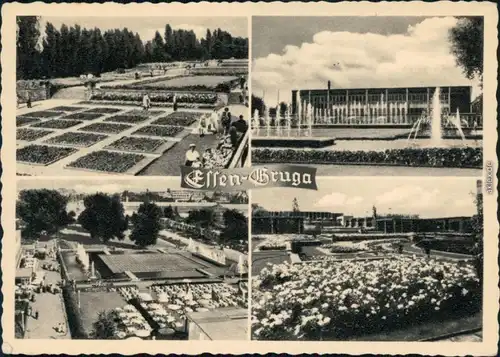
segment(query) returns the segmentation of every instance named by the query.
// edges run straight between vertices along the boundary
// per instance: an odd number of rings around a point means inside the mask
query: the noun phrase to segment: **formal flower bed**
[[[203,165],[204,168],[225,168],[229,163],[232,157],[234,150],[233,148],[223,148],[217,149],[212,150],[210,154],[204,154],[203,157],[204,160]]]
[[[18,129],[16,133],[16,139],[19,140],[29,141],[33,141],[48,135],[52,133],[54,131],[44,130],[39,130],[24,128],[22,129]]]
[[[91,113],[106,114],[110,114],[119,112],[123,110],[123,109],[116,108],[102,107],[96,107],[98,108],[93,108],[85,111],[85,113]]]
[[[16,157],[17,161],[22,162],[41,164],[48,164],[59,160],[75,152],[77,149],[70,148],[54,147],[42,145],[30,145],[17,150]]]
[[[76,113],[64,116],[60,119],[66,119],[85,120],[93,120],[101,117],[103,115],[100,113],[87,113],[83,112],[81,113]]]
[[[52,111],[61,112],[71,112],[81,110],[86,108],[82,107],[66,106],[65,106],[60,106],[48,109],[48,110]]]
[[[384,259],[362,261],[318,262],[292,265],[283,264],[264,269],[254,281],[253,292],[252,330],[254,338],[265,340],[295,340],[344,339],[352,336],[397,329],[432,319],[443,319],[470,315],[479,310],[481,305],[481,288],[472,265],[464,263],[445,262],[413,257],[392,256]]]
[[[248,68],[243,66],[244,67],[235,67],[231,68],[227,67],[222,67],[202,68],[204,67],[190,69],[190,75],[198,76],[221,75],[248,75]]]
[[[129,115],[125,114],[120,114],[122,115],[116,115],[109,118],[104,121],[106,122],[110,122],[125,123],[134,124],[142,122],[148,119],[148,117],[144,116]]]
[[[92,100],[88,101],[82,101],[77,104],[94,104],[104,105],[102,104],[128,107],[133,106],[141,106],[143,101],[115,101],[107,100],[109,101],[99,100]],[[177,108],[196,109],[212,109],[217,106],[217,102],[211,104],[191,103],[179,103]],[[169,108],[173,107],[173,103],[161,102],[163,103],[158,102],[154,103],[155,107],[165,108]]]
[[[186,103],[209,104],[215,104],[217,101],[217,94],[213,93],[184,93],[164,92],[158,93],[152,92],[149,96],[151,103],[172,103],[176,93],[177,103],[182,104]],[[139,91],[138,92],[132,91],[108,91],[106,92],[97,92],[92,95],[91,100],[96,101],[120,101],[142,103],[143,92]]]
[[[146,138],[128,137],[122,137],[122,138],[114,142],[108,146],[109,149],[138,152],[154,153],[157,148],[161,146],[164,142],[163,140],[151,139]]]
[[[204,113],[200,112],[174,112],[153,122],[153,124],[158,125],[163,125],[184,126],[189,126],[195,123],[200,117]]]
[[[138,109],[135,109],[125,112],[125,114],[131,116],[135,116],[150,117],[158,115],[165,113],[165,111],[161,110],[150,110]]]
[[[138,135],[154,136],[165,137],[173,137],[183,131],[183,127],[169,126],[156,126],[150,125],[152,126],[146,126],[134,132],[133,134]]]
[[[203,76],[199,75],[197,76],[181,76],[173,78],[160,78],[155,80],[143,81],[136,83],[117,85],[111,85],[101,86],[102,89],[142,90],[159,90],[182,91],[212,91],[229,93],[231,89],[238,80],[239,79],[231,76],[215,76],[217,75]]]
[[[320,247],[328,249],[331,253],[355,253],[359,252],[368,251],[369,247],[367,246],[366,242],[341,242],[343,243],[338,243],[324,244]]]
[[[27,117],[18,117],[20,116],[16,117],[16,126],[19,127],[35,123],[42,121],[39,119]]]
[[[50,139],[45,142],[55,144],[60,144],[64,145],[64,144],[77,146],[82,147],[87,147],[107,138],[107,135],[103,135],[86,133],[74,132],[68,132]]]
[[[95,151],[74,161],[68,165],[69,167],[100,171],[108,172],[123,173],[130,169],[143,159],[146,157],[143,155],[111,152],[105,151]]]
[[[79,129],[79,130],[84,131],[94,132],[105,133],[118,133],[131,128],[132,127],[131,125],[121,124],[99,123],[93,123],[95,124],[91,124]]]
[[[254,149],[252,153],[252,160],[255,162],[268,163],[293,163],[316,164],[383,164],[409,166],[452,167],[465,167],[482,168],[482,148],[476,148],[466,147],[464,148],[427,148],[417,149],[413,148],[399,149],[393,149],[382,151],[335,151],[279,149]]]
[[[66,113],[62,112],[63,111],[35,111],[37,112],[32,112],[21,115],[20,117],[42,118],[48,118],[60,116]]]
[[[36,124],[35,124],[30,127],[43,128],[62,129],[66,129],[80,124],[84,122],[81,121],[73,120],[53,119]]]

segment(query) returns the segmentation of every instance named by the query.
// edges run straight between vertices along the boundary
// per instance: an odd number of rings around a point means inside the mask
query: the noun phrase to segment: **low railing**
[[[250,130],[247,130],[240,140],[239,144],[237,145],[237,149],[233,152],[232,156],[226,168],[240,168],[245,166],[249,159],[249,136]]]

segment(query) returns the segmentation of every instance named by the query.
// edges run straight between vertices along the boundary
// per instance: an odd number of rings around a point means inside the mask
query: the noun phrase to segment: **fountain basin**
[[[298,148],[324,148],[335,145],[335,138],[321,137],[294,137],[272,136],[267,137],[254,137],[252,140],[252,147],[265,147]]]

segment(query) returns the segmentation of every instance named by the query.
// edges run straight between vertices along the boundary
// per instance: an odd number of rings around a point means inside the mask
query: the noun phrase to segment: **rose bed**
[[[85,120],[94,120],[101,117],[103,115],[100,113],[87,113],[84,112],[80,113],[76,113],[67,115],[61,118],[62,119],[66,119]]]
[[[183,127],[167,126],[156,126],[150,125],[152,126],[146,126],[134,132],[133,135],[159,136],[160,137],[173,137],[183,131]]]
[[[157,148],[161,146],[164,142],[163,140],[151,139],[147,138],[127,137],[123,137],[111,144],[106,148],[117,150],[128,151],[142,152],[149,153],[154,153]]]
[[[153,122],[153,124],[158,125],[164,125],[185,126],[189,126],[196,122],[203,113],[201,112],[174,112]]]
[[[52,133],[54,131],[44,130],[37,130],[25,128],[21,129],[18,129],[16,133],[16,139],[19,140],[29,141],[33,141],[48,135]]]
[[[107,138],[107,135],[103,135],[86,133],[72,132],[68,132],[63,134],[56,137],[50,139],[46,141],[46,143],[57,144],[64,144],[78,146],[83,147],[87,147]]]
[[[35,112],[27,113],[20,116],[21,117],[41,118],[48,118],[60,116],[66,113],[62,112],[63,111],[37,111]]]
[[[37,128],[42,128],[61,129],[66,129],[80,124],[84,122],[81,121],[73,120],[53,119],[36,124],[35,124],[30,127]]]
[[[142,155],[136,154],[119,153],[104,151],[96,151],[84,156],[69,164],[68,167],[77,168],[107,172],[123,173],[130,169],[143,159],[146,157]]]
[[[481,309],[481,289],[473,266],[467,263],[446,262],[414,257],[391,256],[383,259],[364,261],[318,262],[293,265],[283,264],[264,269],[254,281],[253,290],[252,333],[255,339],[268,340],[334,340],[398,329],[435,319],[448,319],[472,315]]]
[[[270,149],[252,149],[252,161],[256,163],[271,163],[322,164],[378,164],[410,166],[449,167],[463,167],[482,168],[482,148],[476,148],[466,147],[464,148],[420,148],[390,149],[383,151],[328,151],[316,150]]]
[[[22,162],[41,164],[48,164],[59,160],[75,152],[77,150],[73,148],[53,147],[42,145],[30,145],[17,150],[16,155],[16,160]]]
[[[133,127],[131,125],[121,124],[99,123],[93,123],[95,124],[91,124],[79,129],[81,131],[85,131],[103,133],[111,133],[115,134],[131,128]]]
[[[26,117],[18,117],[20,116],[16,117],[16,126],[19,127],[31,124],[40,122],[41,120],[36,118]]]

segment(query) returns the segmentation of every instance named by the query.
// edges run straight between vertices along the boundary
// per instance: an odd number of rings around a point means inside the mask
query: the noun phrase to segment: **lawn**
[[[77,146],[82,147],[87,147],[107,138],[107,135],[103,135],[87,133],[72,132],[68,132],[50,139],[45,142],[53,144],[60,144],[64,145],[64,144]]]
[[[99,123],[93,123],[95,124],[91,124],[79,129],[79,130],[84,131],[103,133],[118,133],[131,128],[133,127],[130,125],[121,124]]]
[[[36,124],[35,124],[30,127],[37,128],[42,128],[61,129],[66,129],[80,124],[84,122],[81,121],[73,120],[53,119]]]
[[[97,319],[99,312],[106,311],[126,305],[126,301],[122,298],[118,292],[80,292],[80,308],[82,320],[85,329],[88,333],[93,329],[92,325]]]
[[[16,161],[22,162],[40,164],[46,165],[52,163],[61,159],[68,156],[76,151],[76,149],[72,148],[53,147],[42,145],[30,145],[17,150],[16,157]]]
[[[21,127],[22,126],[31,124],[36,123],[41,121],[40,119],[36,119],[36,118],[18,116],[17,118],[16,116],[16,123],[17,127]]]
[[[156,126],[150,125],[152,126],[146,126],[134,132],[133,134],[138,135],[154,136],[165,137],[173,137],[183,131],[183,127],[167,126]]]
[[[130,169],[143,159],[146,157],[138,154],[119,153],[106,151],[95,151],[84,156],[69,164],[68,167],[85,169],[99,171],[108,172],[123,173]]]
[[[20,117],[40,118],[48,118],[60,116],[66,113],[59,111],[35,111],[37,112],[32,112],[21,115]]]
[[[101,117],[103,115],[100,113],[87,113],[83,112],[81,113],[76,113],[64,116],[62,119],[67,119],[86,120],[93,120]]]
[[[137,152],[154,153],[157,148],[161,146],[165,142],[162,140],[145,138],[129,137],[123,137],[118,140],[114,142],[106,148],[117,150]]]
[[[22,129],[18,129],[16,133],[16,139],[19,140],[29,141],[33,141],[48,135],[52,133],[54,131],[44,130],[39,130],[24,128]]]

